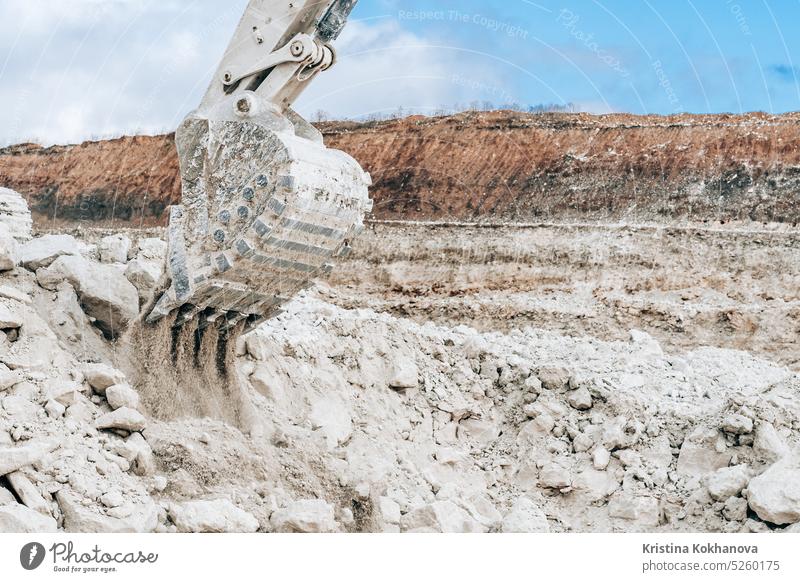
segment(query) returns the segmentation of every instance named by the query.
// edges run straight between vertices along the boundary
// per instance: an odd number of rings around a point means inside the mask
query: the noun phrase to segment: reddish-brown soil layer
[[[321,124],[328,145],[349,152],[374,176],[375,219],[533,221],[554,219],[752,221],[800,222],[800,114],[766,115],[653,116],[566,114],[535,115],[510,112],[464,113],[442,118],[417,117],[374,123],[337,122]],[[180,185],[173,135],[149,137],[126,137],[115,140],[45,148],[27,144],[0,149],[0,185],[18,190],[28,198],[37,220],[113,222],[132,226],[164,224],[166,207],[180,199]]]

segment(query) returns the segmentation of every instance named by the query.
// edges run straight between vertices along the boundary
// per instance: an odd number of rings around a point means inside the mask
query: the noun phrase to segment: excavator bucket
[[[182,204],[170,208],[166,278],[146,321],[153,323],[177,310],[176,326],[198,317],[200,329],[213,324],[224,330],[247,318],[250,325],[279,313],[281,305],[333,268],[333,261],[349,252],[352,240],[363,228],[363,217],[373,206],[368,193],[370,178],[350,155],[324,147],[321,134],[290,107],[315,76],[333,65],[336,56],[330,43],[337,38],[357,0],[251,0],[200,107],[186,118],[175,134],[182,179]]]

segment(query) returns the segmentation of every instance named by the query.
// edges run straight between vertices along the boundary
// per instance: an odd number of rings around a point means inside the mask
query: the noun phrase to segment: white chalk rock
[[[161,239],[155,238],[145,238],[138,241],[138,252],[137,256],[146,259],[151,259],[164,260],[167,254],[167,243]]]
[[[79,246],[77,240],[73,237],[69,235],[54,235],[50,234],[34,239],[24,244],[21,249],[20,254],[20,262],[26,268],[32,271],[36,271],[37,269],[50,266],[55,260],[64,255],[79,255]]]
[[[390,388],[397,390],[403,390],[416,388],[419,383],[419,371],[416,365],[413,361],[405,359],[399,359],[393,363],[390,376],[387,383]]]
[[[202,500],[171,504],[168,511],[169,516],[177,528],[178,532],[185,533],[252,533],[258,530],[259,526],[258,520],[251,514],[239,508],[226,498],[216,500]]]
[[[133,453],[131,461],[133,471],[136,475],[143,476],[148,476],[154,474],[156,469],[155,462],[152,449],[140,432],[134,432],[126,439],[125,444],[128,449]]]
[[[611,455],[609,451],[601,446],[597,446],[592,454],[593,467],[598,470],[605,470],[608,466],[611,459]]]
[[[32,302],[31,297],[27,294],[9,285],[0,285],[0,298],[10,299],[29,306]]]
[[[414,509],[402,517],[401,522],[402,531],[417,533],[435,532],[448,533],[486,533],[489,529],[477,520],[462,507],[451,500],[439,501]]]
[[[120,492],[116,490],[112,490],[103,494],[100,498],[101,503],[106,507],[113,508],[121,506],[124,502],[124,498]]]
[[[66,410],[66,407],[60,403],[54,400],[49,400],[46,404],[44,408],[50,418],[61,418],[64,414]]]
[[[748,465],[737,465],[737,466],[721,468],[716,471],[709,476],[707,482],[707,486],[709,493],[714,500],[720,501],[724,501],[733,496],[737,495],[746,487],[751,475]]]
[[[739,435],[748,434],[753,431],[753,420],[740,414],[729,414],[723,418],[721,427],[723,431],[730,434]]]
[[[0,506],[0,533],[53,533],[57,531],[57,524],[55,519],[49,516],[46,516],[23,505],[16,503]]]
[[[262,395],[271,400],[277,403],[281,403],[284,399],[284,395],[283,385],[270,367],[262,365],[257,365],[249,379],[254,388]],[[249,334],[254,337],[257,334]]]
[[[755,435],[753,445],[753,450],[758,456],[760,460],[770,464],[786,456],[790,453],[790,449],[777,432],[772,424],[762,420],[758,425],[755,431]]]
[[[624,493],[618,493],[611,497],[608,506],[608,513],[610,517],[632,521],[641,526],[653,527],[659,525],[661,512],[658,499],[650,496],[642,495],[636,495]]]
[[[332,506],[323,500],[315,499],[313,500],[302,500],[290,503],[287,507],[274,511],[270,519],[270,523],[274,531],[284,533],[327,533],[335,531],[337,527],[334,510]]]
[[[0,506],[2,506],[16,503],[16,500],[12,492],[0,485]]]
[[[17,371],[11,371],[4,365],[0,363],[0,392],[4,391],[12,387],[23,380],[22,379]]]
[[[25,242],[31,238],[32,223],[32,219],[27,202],[20,194],[13,190],[6,188],[0,188],[0,230],[4,230],[19,242]]]
[[[494,530],[499,528],[503,517],[487,494],[478,493],[472,496],[467,500],[462,501],[460,504],[478,521],[488,530]]]
[[[159,281],[164,271],[165,265],[164,260],[150,260],[137,257],[128,263],[124,273],[125,276],[128,280],[137,290],[141,299],[148,299]]]
[[[643,331],[634,329],[629,331],[631,343],[639,352],[642,356],[650,358],[662,358],[664,355],[663,351],[658,341],[649,334]]]
[[[15,492],[24,505],[37,512],[48,517],[52,517],[49,505],[40,492],[27,476],[20,472],[16,471],[7,475],[6,477],[10,486]]]
[[[400,523],[401,515],[401,509],[398,503],[388,497],[380,497],[378,504],[378,509],[381,517],[384,523],[396,525]]]
[[[59,447],[59,440],[42,438],[29,441],[25,445],[19,446],[4,446],[0,445],[0,476],[8,474],[35,463],[47,454]]]
[[[330,395],[316,400],[313,404],[308,417],[313,429],[321,431],[325,436],[328,444],[331,449],[348,440],[352,434],[352,422],[349,410],[341,398]]]
[[[741,497],[729,497],[724,503],[722,511],[723,516],[730,521],[744,521],[747,517],[747,511],[748,507],[747,500]]]
[[[539,506],[531,500],[527,498],[519,498],[514,503],[509,511],[503,518],[500,530],[504,533],[549,533],[549,527],[546,516]]]
[[[77,402],[78,397],[83,385],[71,380],[57,379],[52,379],[45,383],[44,392],[45,398],[51,401],[55,401],[66,407],[71,405]]]
[[[117,384],[106,388],[105,395],[108,402],[112,409],[116,410],[125,407],[138,410],[140,406],[140,398],[138,393],[132,388],[125,384]]]
[[[25,321],[19,310],[12,308],[0,303],[0,329],[4,330],[9,329],[19,329],[24,325]]]
[[[592,408],[593,403],[591,394],[587,388],[582,387],[569,393],[567,397],[567,400],[571,407],[577,410],[583,411]]]
[[[103,395],[110,386],[117,385],[125,383],[125,375],[120,371],[105,364],[97,363],[89,363],[82,366],[81,370],[87,382],[96,393]]]
[[[0,272],[14,269],[19,263],[19,246],[16,240],[0,226]]]
[[[2,399],[2,409],[17,422],[35,422],[41,409],[39,405],[33,402],[23,395],[16,395],[7,396]]]
[[[159,507],[148,498],[142,503],[133,504],[127,516],[119,517],[98,513],[92,505],[88,506],[83,505],[80,498],[73,492],[67,489],[61,489],[56,494],[56,498],[64,518],[64,530],[71,533],[152,533],[156,528],[158,524]]]
[[[139,300],[138,291],[115,266],[91,262],[80,256],[62,256],[54,261],[51,266],[37,272],[37,281],[46,288],[51,288],[64,280],[71,284],[79,297],[81,306],[87,315],[95,319],[95,323],[108,338],[116,338],[138,314]]]
[[[569,471],[565,468],[555,463],[549,463],[541,469],[539,476],[539,486],[552,489],[564,489],[571,485],[572,479]]]
[[[567,387],[572,374],[568,369],[562,367],[552,366],[546,366],[540,368],[536,371],[536,375],[545,389],[550,390],[560,390]]]
[[[719,431],[698,426],[684,441],[681,447],[677,464],[677,470],[679,474],[695,477],[701,477],[720,469],[728,466],[732,456],[730,452],[718,452],[724,449],[724,439]]]
[[[800,456],[794,455],[778,461],[763,473],[751,480],[748,486],[748,503],[751,509],[763,520],[777,525],[792,524],[800,521]]]
[[[131,247],[131,242],[129,238],[123,235],[118,234],[102,238],[97,244],[100,261],[104,263],[127,263],[129,254]]]
[[[139,412],[130,408],[123,407],[101,416],[96,420],[95,425],[97,429],[120,429],[132,432],[136,432],[144,430],[147,424],[145,417]]]

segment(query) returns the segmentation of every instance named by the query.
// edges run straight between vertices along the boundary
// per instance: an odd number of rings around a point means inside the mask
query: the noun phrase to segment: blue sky
[[[574,104],[577,109],[597,113],[624,111],[635,113],[785,111],[800,110],[800,0],[361,0],[343,37],[336,44],[341,59],[336,68],[317,79],[296,107],[307,117],[322,109],[332,117],[364,117],[398,110],[433,113],[475,103]],[[151,133],[172,130],[199,100],[248,0],[0,0],[0,144],[29,140],[50,144],[130,133]]]
[[[800,0],[524,0],[484,1],[381,0],[361,3],[355,16],[375,22],[398,19],[403,27],[427,39],[436,39],[442,52],[470,50],[477,65],[493,67],[504,92],[523,103],[571,101],[590,109],[627,111],[636,113],[772,111],[780,112],[800,110]]]

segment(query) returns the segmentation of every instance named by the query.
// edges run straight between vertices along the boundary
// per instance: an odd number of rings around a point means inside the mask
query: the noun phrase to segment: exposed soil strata
[[[587,335],[605,340],[624,340],[632,327],[645,330],[670,349],[688,349],[700,345],[743,350],[800,370],[800,238],[794,228],[743,223],[724,227],[586,224],[580,225],[553,224],[530,227],[513,226],[494,228],[416,224],[374,224],[354,243],[354,252],[334,271],[324,295],[327,300],[348,308],[366,307],[419,321],[452,325],[462,323],[487,331],[519,329],[528,326],[579,336]]]
[[[525,221],[550,219],[597,219],[729,221],[746,220],[798,223],[800,211],[800,114],[773,116],[767,114],[654,116],[566,114],[536,115],[508,112],[462,114],[441,118],[412,117],[401,120],[371,123],[335,122],[320,125],[329,146],[350,152],[374,177],[375,218]],[[40,225],[47,221],[110,222],[135,226],[164,224],[166,207],[181,198],[173,135],[129,138],[71,146],[44,148],[28,144],[0,149],[0,183],[25,194]]]

